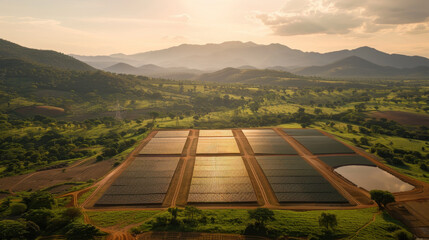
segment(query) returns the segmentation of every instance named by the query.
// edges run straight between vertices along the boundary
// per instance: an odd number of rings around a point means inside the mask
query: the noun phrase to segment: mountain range
[[[418,56],[409,56],[398,54],[388,54],[369,47],[362,47],[351,50],[343,50],[325,53],[309,52],[305,52],[287,47],[287,46],[279,44],[262,45],[251,42],[241,42],[234,41],[218,44],[211,44],[199,45],[185,44],[161,50],[139,53],[130,55],[122,54],[114,54],[106,56],[88,56],[70,55],[93,66],[100,69],[106,68],[118,63],[126,63],[130,65],[138,66],[152,64],[167,68],[176,67],[183,67],[192,69],[207,70],[213,71],[229,67],[237,68],[243,66],[248,66],[261,69],[277,67],[278,68],[293,69],[312,66],[322,66],[330,64],[352,56],[355,56],[378,65],[399,68],[412,68],[422,66],[429,66],[429,59]]]

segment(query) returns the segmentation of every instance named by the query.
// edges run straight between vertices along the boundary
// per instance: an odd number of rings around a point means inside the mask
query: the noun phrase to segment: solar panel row
[[[293,138],[296,140],[311,152],[311,153],[316,154],[329,154],[350,153],[354,153],[354,151],[343,144],[327,136],[294,136]]]
[[[151,204],[162,204],[164,198],[167,192],[173,175],[179,161],[179,157],[143,157],[139,158],[136,158],[132,164],[123,172],[107,190],[101,198],[97,201],[96,205],[128,205]]]
[[[243,162],[242,158],[238,156],[230,156],[228,157],[197,157],[195,161],[193,176],[188,197],[188,202],[193,203],[222,203],[245,202],[256,202],[256,197],[246,169]]]
[[[347,202],[328,182],[313,168],[303,159],[298,156],[257,156],[256,158],[264,172],[279,202],[313,202],[320,203],[331,202],[340,203]]]
[[[359,155],[345,155],[343,156],[329,156],[319,157],[320,161],[321,160],[333,168],[336,168],[341,166],[352,165],[361,165],[372,166],[376,166],[376,164],[364,157]]]
[[[140,154],[181,154],[185,145],[187,138],[179,137],[181,138],[152,138],[143,148],[140,152]]]

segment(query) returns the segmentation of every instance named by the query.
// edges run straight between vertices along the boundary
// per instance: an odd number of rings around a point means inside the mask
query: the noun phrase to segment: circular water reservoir
[[[363,188],[368,191],[375,190],[383,190],[391,192],[400,192],[412,190],[415,187],[403,181],[391,174],[377,167],[372,166],[350,165],[336,168],[334,171],[358,186]]]

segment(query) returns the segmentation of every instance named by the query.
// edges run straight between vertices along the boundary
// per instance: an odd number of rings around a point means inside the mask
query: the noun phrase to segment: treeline
[[[58,208],[59,203],[50,193],[42,191],[30,193],[27,192],[21,193],[14,197],[9,197],[1,202],[0,209],[0,239],[25,239],[30,240],[35,239],[42,235],[63,235],[67,240],[80,239],[94,239],[94,237],[103,235],[98,229],[91,225],[81,223],[82,212],[77,208]]]
[[[54,119],[38,115],[33,118],[25,120],[19,119],[9,119],[4,117],[0,120],[8,126],[7,130],[16,130],[22,128],[30,127],[37,130],[18,134],[15,135],[11,134],[0,136],[0,166],[7,168],[0,174],[4,176],[16,174],[31,169],[45,169],[47,165],[60,166],[64,168],[65,164],[55,165],[55,162],[64,160],[75,159],[93,156],[98,153],[92,149],[95,147],[103,147],[102,152],[97,159],[99,161],[116,155],[133,146],[137,142],[133,137],[144,133],[149,129],[142,127],[136,130],[130,129],[122,131],[111,130],[106,134],[101,134],[97,136],[86,137],[85,134],[72,135],[67,133],[67,129],[73,128],[84,129],[90,129],[102,125],[113,128],[116,125],[121,123],[111,118],[107,118],[86,120],[82,122],[73,122],[57,121]]]

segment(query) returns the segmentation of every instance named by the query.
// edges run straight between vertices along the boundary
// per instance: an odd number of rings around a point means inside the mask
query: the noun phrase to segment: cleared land
[[[240,156],[221,157],[196,157],[192,181],[191,180],[190,192],[188,198],[188,203],[225,203],[248,202],[256,202],[256,197],[250,180],[242,159]]]
[[[336,191],[322,176],[303,159],[298,156],[257,156],[256,158],[264,172],[279,202],[284,202],[288,203],[293,202],[330,203],[347,203],[347,200]]]
[[[333,168],[336,168],[341,166],[352,165],[360,165],[373,166],[377,166],[374,163],[366,158],[359,155],[346,155],[340,156],[336,155],[338,156],[319,156],[319,159],[328,165]]]
[[[327,136],[294,136],[292,137],[296,140],[306,148],[313,154],[332,154],[351,153],[355,153],[353,150],[341,143]]]
[[[392,120],[399,123],[407,125],[416,125],[429,127],[429,116],[424,114],[420,114],[407,112],[397,111],[376,111],[378,112],[373,112],[368,116],[373,117],[378,119],[383,118],[384,118],[388,120]]]
[[[130,165],[114,182],[97,202],[96,205],[128,205],[151,204],[162,204],[179,161],[179,157],[144,157],[142,158],[136,158]]]
[[[197,154],[239,154],[240,152],[235,139],[234,137],[200,137],[198,140],[197,150]]]

